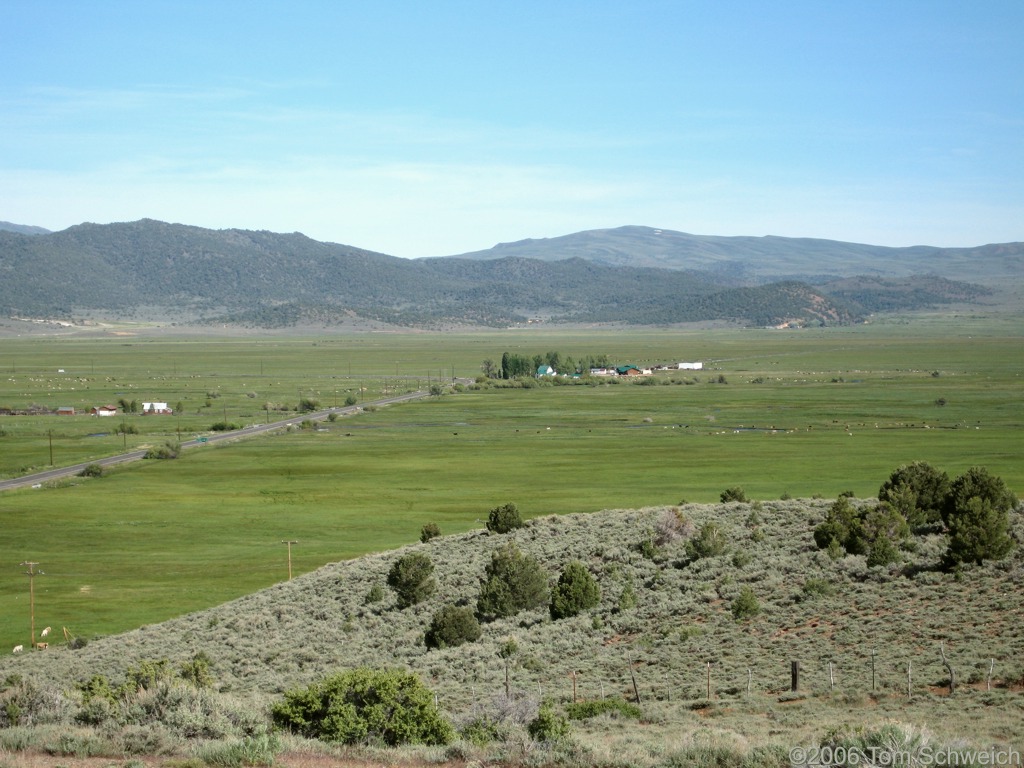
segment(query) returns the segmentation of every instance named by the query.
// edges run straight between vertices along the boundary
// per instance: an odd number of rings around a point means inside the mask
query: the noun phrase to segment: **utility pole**
[[[298,544],[297,540],[282,540],[281,543],[287,544],[288,560],[288,579],[291,580],[292,578],[292,569],[291,546],[293,544]]]
[[[40,564],[38,562],[24,561],[20,565],[29,569],[24,573],[29,577],[30,599],[31,643],[29,647],[35,649],[34,607],[34,577],[43,572],[37,572],[33,569]]]

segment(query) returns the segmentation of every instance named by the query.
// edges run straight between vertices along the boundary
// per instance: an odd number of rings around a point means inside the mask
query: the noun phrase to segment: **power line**
[[[288,579],[291,580],[292,578],[292,569],[291,546],[293,544],[298,544],[297,540],[282,540],[281,543],[286,544],[288,553]]]

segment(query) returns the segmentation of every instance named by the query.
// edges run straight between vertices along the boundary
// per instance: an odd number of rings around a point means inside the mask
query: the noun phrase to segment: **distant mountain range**
[[[9,231],[24,234],[49,234],[51,231],[41,227],[15,224],[10,222],[0,221],[0,231]]]
[[[356,318],[415,327],[504,326],[530,322],[660,324],[718,321],[760,326],[852,323],[878,311],[907,311],[951,303],[983,301],[993,286],[1024,278],[1024,243],[950,249],[926,247],[892,248],[830,241],[773,237],[708,237],[635,226],[499,245],[489,250],[455,256],[408,260],[344,245],[316,241],[302,235],[240,230],[213,230],[149,220],[104,225],[82,224],[58,232],[0,223],[0,313],[17,317],[175,316],[182,321],[268,327],[344,325]]]
[[[748,282],[795,280],[819,283],[839,278],[858,276],[891,278],[928,274],[954,279],[995,284],[1008,277],[1024,278],[1024,243],[995,244],[963,248],[920,246],[897,248],[809,238],[704,236],[640,226],[626,226],[613,229],[592,230],[554,238],[525,240],[500,244],[487,250],[461,254],[458,258],[490,260],[507,256],[552,261],[577,256],[603,265],[699,270],[724,278]]]

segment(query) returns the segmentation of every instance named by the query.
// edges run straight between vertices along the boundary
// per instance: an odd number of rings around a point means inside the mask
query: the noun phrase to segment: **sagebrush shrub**
[[[527,726],[527,730],[531,738],[535,741],[553,743],[563,741],[569,735],[569,724],[567,719],[559,714],[548,704],[543,704],[537,715]]]
[[[38,684],[30,679],[18,679],[0,693],[0,727],[31,726],[46,723],[55,723],[63,721],[70,709],[70,703],[59,688]]]
[[[661,513],[655,526],[655,545],[664,546],[681,539],[689,539],[693,534],[695,529],[694,525],[681,510],[675,507],[666,509]]]
[[[185,681],[198,688],[211,688],[215,681],[212,672],[212,659],[203,651],[198,651],[192,659],[182,664],[179,670],[180,677]]]
[[[599,716],[603,714],[610,713],[627,718],[640,720],[642,712],[639,706],[619,698],[605,698],[595,700],[575,702],[566,705],[565,709],[568,720],[584,720]]]

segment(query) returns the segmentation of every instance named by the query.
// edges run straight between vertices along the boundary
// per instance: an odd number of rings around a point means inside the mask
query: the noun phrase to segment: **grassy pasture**
[[[895,466],[921,458],[954,474],[984,464],[1020,493],[1024,488],[1020,363],[1021,325],[968,319],[802,332],[737,331],[513,332],[454,335],[375,335],[304,339],[66,339],[0,340],[0,406],[20,408],[32,403],[89,407],[126,397],[186,404],[180,416],[129,416],[139,435],[87,437],[120,422],[87,417],[0,417],[0,472],[47,465],[49,433],[52,429],[57,463],[73,463],[177,435],[192,435],[223,419],[248,423],[263,419],[262,403],[294,404],[309,395],[328,405],[358,389],[362,400],[426,384],[429,377],[473,376],[484,358],[500,360],[502,352],[593,354],[639,364],[701,358],[709,369],[660,375],[661,385],[616,384],[476,390],[339,419],[323,432],[299,431],[233,445],[195,449],[179,459],[118,469],[102,479],[0,494],[4,533],[0,553],[10,572],[0,579],[0,645],[27,642],[27,588],[19,561],[38,561],[46,575],[36,578],[36,626],[64,626],[84,636],[116,632],[213,605],[287,578],[284,540],[294,538],[293,565],[296,575],[338,560],[413,542],[424,522],[437,522],[446,534],[474,528],[494,505],[514,500],[526,516],[716,500],[724,488],[740,484],[753,499],[853,492],[870,497]]]

